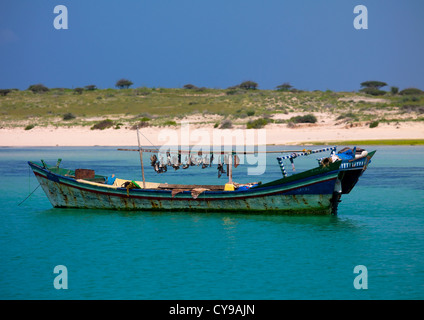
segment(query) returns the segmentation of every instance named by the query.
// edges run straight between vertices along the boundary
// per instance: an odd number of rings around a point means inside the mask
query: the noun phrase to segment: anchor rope
[[[18,206],[19,206],[27,200],[40,186],[40,184],[38,184],[38,186],[26,197],[23,201],[18,204]]]

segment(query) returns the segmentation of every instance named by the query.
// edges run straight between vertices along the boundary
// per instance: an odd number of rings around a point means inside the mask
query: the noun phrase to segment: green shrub
[[[391,93],[395,95],[399,92],[399,88],[397,87],[392,86],[390,89],[391,89]]]
[[[271,122],[270,119],[266,119],[262,118],[260,119],[258,119],[250,121],[246,124],[246,128],[249,129],[258,129],[262,128],[267,125],[267,124]]]
[[[74,89],[74,93],[77,94],[82,94],[84,90],[83,88],[78,87]]]
[[[420,95],[424,94],[424,91],[421,90],[417,88],[408,88],[406,89],[405,89],[399,92],[400,95]]]
[[[198,89],[198,87],[192,84],[187,84],[182,87],[185,89]]]
[[[73,114],[71,113],[67,113],[63,115],[63,120],[65,120],[65,121],[74,119],[77,117]]]
[[[246,81],[242,82],[239,86],[239,88],[247,90],[253,90],[257,89],[258,85],[256,82],[250,81]]]
[[[255,111],[253,110],[249,110],[246,112],[247,116],[253,116],[255,113]]]
[[[27,89],[33,92],[34,93],[43,93],[49,91],[49,88],[48,88],[42,84],[34,84],[36,85],[32,85]]]
[[[358,91],[375,96],[378,96],[385,95],[387,92],[374,87],[367,87],[360,90]]]
[[[174,121],[166,121],[164,124],[164,126],[175,126],[178,124]]]
[[[292,117],[289,121],[295,123],[315,123],[317,122],[317,118],[312,114],[308,114],[308,115]]]
[[[26,130],[30,130],[34,128],[36,126],[32,124],[29,125],[28,125],[23,129]]]
[[[379,121],[374,121],[370,123],[369,126],[370,128],[374,128],[378,126],[379,125]]]
[[[287,82],[285,83],[283,83],[283,84],[276,87],[277,90],[280,91],[288,91],[292,89],[294,87],[292,86]]]
[[[86,88],[85,89],[89,91],[92,91],[97,89],[96,85],[88,85],[84,87]]]
[[[5,96],[12,91],[9,89],[0,89],[0,94],[1,96]]]
[[[114,124],[113,120],[107,119],[96,124],[91,127],[91,130],[103,130],[112,127]]]

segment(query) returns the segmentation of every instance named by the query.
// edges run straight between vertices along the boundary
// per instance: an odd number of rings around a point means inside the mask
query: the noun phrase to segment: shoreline
[[[190,127],[149,127],[141,129],[141,145],[145,146],[180,145],[260,145],[312,145],[321,143],[326,145],[335,143],[343,145],[343,141],[359,143],[361,141],[387,145],[399,143],[403,145],[408,144],[408,141],[415,141],[415,144],[424,144],[424,123],[418,122],[408,122],[396,126],[383,123],[373,129],[365,126],[348,128],[344,126],[324,125],[304,125],[289,129],[286,125],[271,124],[262,129],[246,129],[242,128],[224,129],[214,129],[210,126],[200,125],[190,125]],[[123,146],[137,146],[137,131],[128,129],[116,129],[92,130],[87,127],[36,127],[30,130],[25,130],[21,128],[0,128],[0,147],[66,147]],[[180,143],[183,141],[189,141],[189,143]]]

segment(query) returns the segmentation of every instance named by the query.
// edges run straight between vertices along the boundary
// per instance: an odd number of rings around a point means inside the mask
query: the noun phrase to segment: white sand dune
[[[342,124],[326,123],[310,125],[304,125],[290,128],[285,124],[269,124],[262,131],[244,129],[244,126],[236,126],[232,129],[215,129],[210,125],[190,125],[188,131],[186,126],[182,131],[179,127],[154,127],[142,128],[141,145],[148,145],[153,144],[159,146],[165,144],[174,144],[175,140],[179,144],[188,145],[209,145],[216,144],[214,137],[225,137],[229,139],[220,139],[221,144],[235,144],[241,142],[245,144],[264,144],[287,145],[320,141],[328,143],[335,141],[360,140],[411,139],[424,139],[424,122],[403,122],[396,124],[390,124],[380,123],[376,128],[370,128],[366,125],[349,128]],[[0,128],[0,146],[20,147],[27,146],[137,146],[137,135],[135,130],[121,129],[90,130],[86,127],[57,128],[53,127],[36,127],[30,130],[25,130],[21,128]]]

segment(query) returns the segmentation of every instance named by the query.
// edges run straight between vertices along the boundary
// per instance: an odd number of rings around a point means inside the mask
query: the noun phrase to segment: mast
[[[228,159],[228,175],[229,179],[228,183],[231,184],[233,183],[232,178],[232,153],[230,153]]]
[[[139,151],[141,166],[142,176],[143,186],[144,190],[146,188],[145,181],[144,171],[143,156],[143,149],[141,147],[139,135],[139,130],[137,125],[137,135]]]

